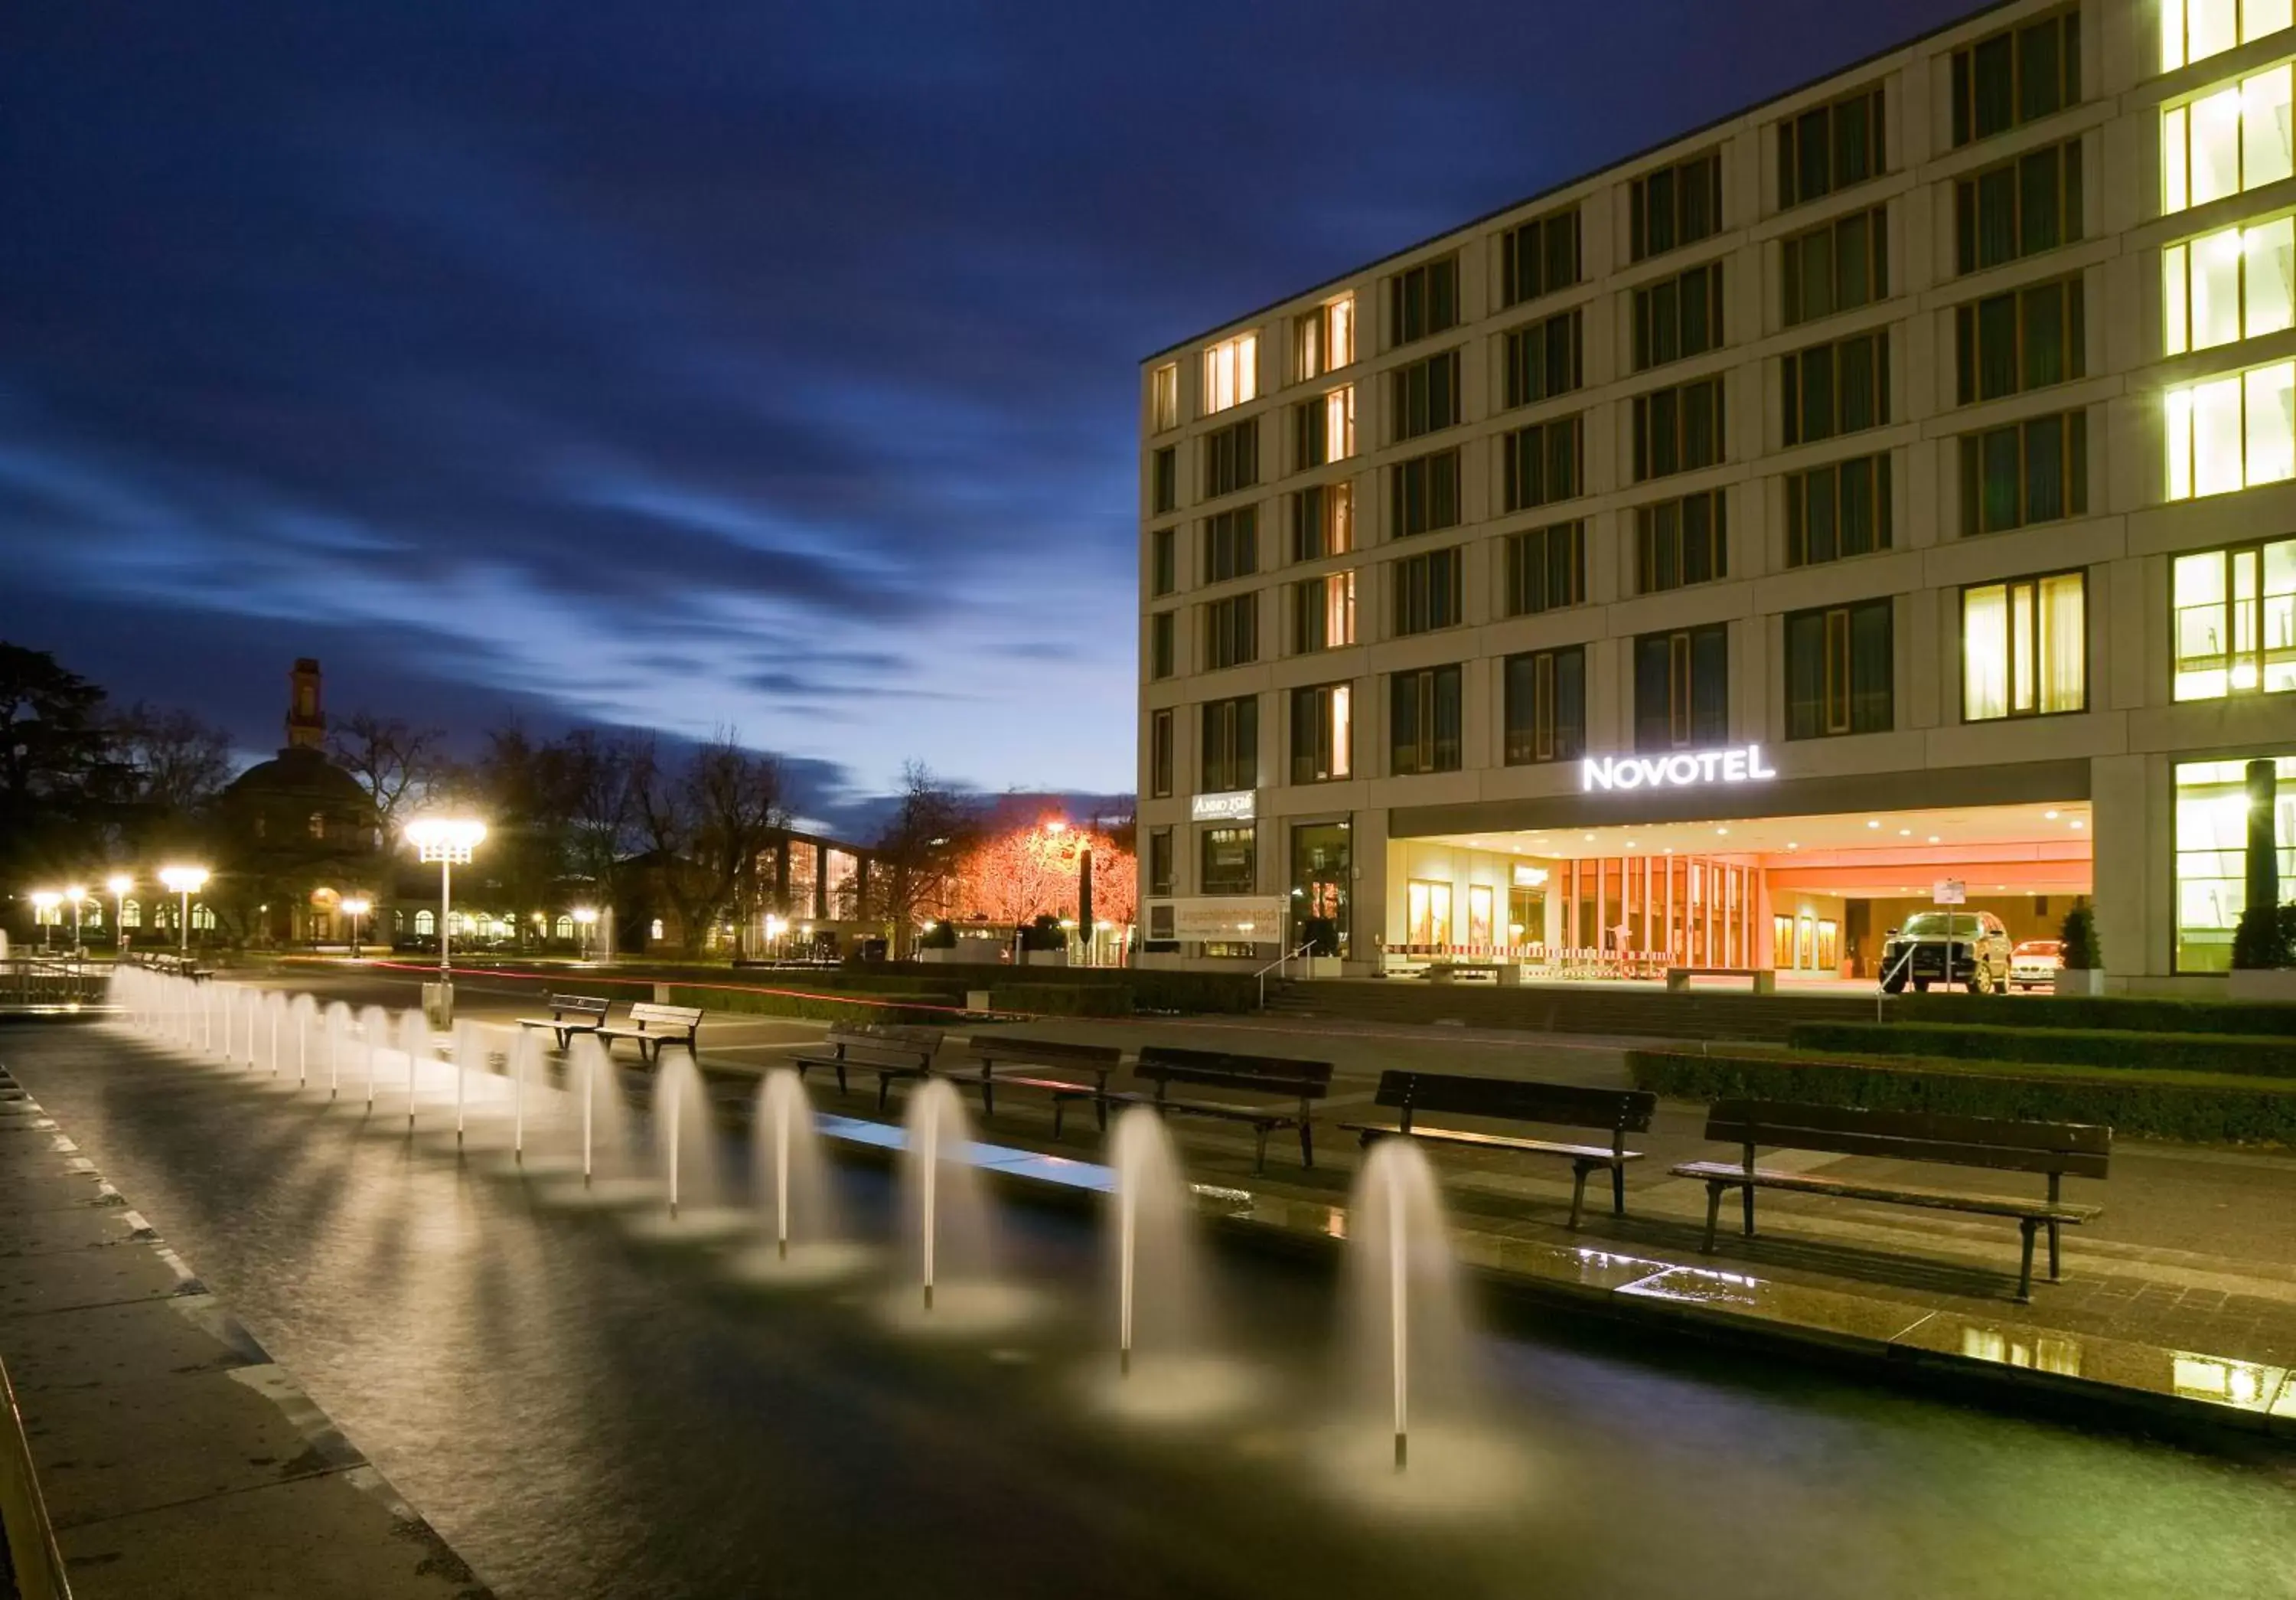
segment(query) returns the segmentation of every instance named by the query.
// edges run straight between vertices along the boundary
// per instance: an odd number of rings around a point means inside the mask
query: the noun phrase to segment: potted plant
[[[2061,926],[2062,965],[2054,979],[2054,992],[2060,996],[2095,996],[2104,993],[2104,971],[2092,908],[2079,904],[2067,911]]]
[[[2229,998],[2245,1001],[2296,1001],[2296,904],[2280,906],[2252,905],[2243,911],[2234,931],[2228,985]]]

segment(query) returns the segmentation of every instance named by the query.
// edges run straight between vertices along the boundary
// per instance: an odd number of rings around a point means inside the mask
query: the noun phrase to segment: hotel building
[[[1885,931],[1939,898],[1997,913],[2019,938],[2051,935],[2069,906],[2090,902],[2114,988],[2202,991],[2228,966],[2254,786],[2272,775],[2282,899],[2296,898],[2296,38],[2289,0],[2015,0],[1190,339],[1141,365],[1140,852],[1149,961],[1260,964],[1309,939],[1359,974],[1455,958],[1569,965],[1570,953],[1870,978]]]

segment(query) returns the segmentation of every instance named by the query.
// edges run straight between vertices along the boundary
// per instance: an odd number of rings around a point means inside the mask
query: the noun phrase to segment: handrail
[[[1892,972],[1904,971],[1908,965],[1917,947],[1909,942],[1894,967],[1885,969],[1879,976],[1876,992],[1876,1023],[1880,1023],[1883,1019],[1883,998],[1889,992],[1888,984]],[[1950,952],[1948,957],[1948,973],[1950,971]]]
[[[1314,948],[1316,939],[1311,939],[1301,943],[1297,948],[1288,950],[1274,962],[1258,971],[1254,975],[1258,982],[1258,1009],[1264,1011],[1266,1007],[1266,989],[1267,974],[1281,969],[1288,970],[1288,963]]]
[[[19,1406],[4,1365],[0,1365],[0,1523],[4,1523],[15,1585],[23,1600],[71,1600],[65,1566],[37,1481]]]

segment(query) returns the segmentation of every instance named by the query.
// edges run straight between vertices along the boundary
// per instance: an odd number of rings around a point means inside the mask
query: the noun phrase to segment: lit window
[[[2296,144],[2292,144],[2292,68],[2285,63],[2163,111],[2164,211],[2174,212],[2285,178],[2296,170]]]
[[[1204,351],[1203,411],[1209,415],[1252,400],[1257,397],[1258,358],[1256,333],[1243,333],[1210,347]]]
[[[1295,333],[1299,378],[1308,380],[1350,365],[1355,359],[1355,299],[1352,292],[1336,296],[1297,319]]]
[[[2177,764],[2174,778],[2177,921],[2175,965],[2177,972],[2221,972],[2230,967],[2233,936],[2248,902],[2246,849],[2251,816],[2246,759]],[[2274,832],[2280,841],[2296,838],[2296,757],[2264,757],[2275,766]],[[2279,851],[2277,898],[2284,904],[2296,898],[2296,854],[2284,846]]]
[[[138,900],[127,899],[122,903],[120,910],[120,924],[123,929],[140,929],[143,924],[142,910]]]
[[[1160,365],[1152,372],[1151,393],[1152,430],[1160,432],[1177,427],[1178,421],[1178,364],[1173,362]]]
[[[2175,698],[2180,701],[2218,699],[2231,695],[2296,691],[2296,538],[2261,545],[2197,553],[2176,558],[2171,570],[2175,661]]]
[[[2172,500],[2224,493],[2296,476],[2296,364],[2284,362],[2241,374],[2230,375],[2167,392],[2167,496]]]
[[[1293,690],[1292,697],[1292,782],[1296,784],[1342,780],[1352,775],[1351,685],[1341,684]]]
[[[1452,925],[1453,886],[1447,882],[1414,880],[1407,883],[1407,921],[1411,945],[1424,948],[1447,945],[1451,941]]]
[[[2258,226],[2228,229],[2163,250],[2164,353],[2173,355],[2281,331],[2292,326],[2292,303],[2296,301],[2296,218],[2282,217]]]
[[[664,924],[662,919],[655,918],[650,923],[650,939],[658,940],[664,938]]]
[[[419,936],[430,936],[436,932],[437,923],[434,914],[427,909],[417,911],[414,921],[414,931]]]
[[[1355,427],[1354,387],[1349,385],[1332,390],[1324,397],[1325,427],[1327,459],[1345,459],[1355,455]]]
[[[2161,0],[2161,71],[2167,72],[2292,26],[2292,0]]]
[[[2085,708],[2086,647],[2084,574],[2073,572],[1969,588],[1964,592],[1964,715],[1970,721],[2082,711]]]
[[[1349,646],[1356,643],[1356,573],[1350,570],[1307,580],[1293,587],[1293,635],[1298,654]]]
[[[554,927],[554,937],[560,939],[571,939],[574,936],[574,924],[571,916],[562,915],[556,919]]]

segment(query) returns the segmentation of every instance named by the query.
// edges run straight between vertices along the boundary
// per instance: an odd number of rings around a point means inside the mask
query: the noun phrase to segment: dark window
[[[1459,323],[1456,257],[1447,256],[1414,267],[1388,279],[1390,349],[1445,331]]]
[[[1352,718],[1350,712],[1351,686],[1342,684],[1296,689],[1292,693],[1292,784],[1301,784],[1342,779],[1352,776]]]
[[[1788,566],[1812,565],[1891,547],[1893,510],[1890,456],[1885,453],[1815,468],[1786,477]]]
[[[1961,530],[1964,537],[2087,514],[2087,472],[2086,413],[2076,411],[2040,417],[1960,439]]]
[[[1201,581],[1208,585],[1254,574],[1259,570],[1257,535],[1256,506],[1246,505],[1207,518],[1203,525],[1203,551]]]
[[[1152,592],[1158,596],[1172,594],[1177,587],[1175,530],[1168,527],[1153,530],[1151,536]]]
[[[1460,770],[1463,764],[1461,668],[1454,665],[1394,674],[1390,680],[1391,773],[1396,776]]]
[[[1434,354],[1395,370],[1390,375],[1390,399],[1394,439],[1407,439],[1456,424],[1460,420],[1460,352],[1456,349]]]
[[[1956,193],[1957,269],[1965,275],[2079,241],[2083,237],[2082,145],[2076,138],[1987,168],[1958,182]]]
[[[1788,737],[1797,739],[1888,731],[1893,725],[1891,624],[1892,603],[1887,598],[1789,615],[1785,619],[1785,639]]]
[[[1539,401],[1578,389],[1583,382],[1580,311],[1574,309],[1527,324],[1504,335],[1502,357],[1505,372],[1505,406],[1510,408]]]
[[[1353,391],[1351,386],[1328,392],[1292,406],[1293,471],[1306,470],[1347,457],[1353,453]]]
[[[1653,594],[1727,577],[1727,524],[1726,492],[1718,489],[1636,508],[1638,592]]]
[[[1170,828],[1152,829],[1149,834],[1148,879],[1150,895],[1168,896],[1174,892],[1174,866],[1173,833]]]
[[[1784,310],[1786,325],[1795,325],[1883,299],[1888,297],[1886,207],[1875,207],[1787,239],[1783,243]]]
[[[1242,420],[1205,435],[1202,441],[1204,471],[1204,497],[1217,497],[1259,482],[1258,440],[1258,419]]]
[[[1962,404],[1997,398],[2085,376],[2085,287],[2079,275],[1997,295],[1956,308],[1957,397]]]
[[[1398,636],[1423,633],[1456,625],[1462,620],[1464,550],[1454,546],[1394,562],[1392,568],[1394,588],[1394,634]]]
[[[1305,488],[1292,497],[1292,559],[1296,562],[1317,560],[1353,549],[1353,485],[1349,480]]]
[[[1206,669],[1218,669],[1250,663],[1258,660],[1258,594],[1249,593],[1204,605],[1202,611]]]
[[[1152,514],[1167,514],[1177,509],[1177,446],[1168,446],[1154,451],[1152,460]]]
[[[1513,535],[1506,540],[1506,612],[1512,616],[1531,615],[1578,604],[1586,600],[1584,523],[1573,521]]]
[[[1456,448],[1404,460],[1390,469],[1391,497],[1390,537],[1409,537],[1456,525],[1460,519],[1460,454]]]
[[[1956,147],[2054,113],[2081,100],[2079,15],[2076,7],[1991,36],[1954,53],[1951,64],[1951,130]]]
[[[1576,207],[1520,225],[1503,236],[1501,280],[1505,304],[1512,307],[1577,283],[1579,278],[1579,217]]]
[[[1723,378],[1718,376],[1635,398],[1632,409],[1634,473],[1636,481],[1717,464],[1724,459]]]
[[[1793,353],[1783,358],[1784,439],[1787,446],[1811,442],[1886,424],[1889,421],[1889,347],[1887,329]]]
[[[1295,652],[1305,653],[1350,645],[1355,643],[1355,572],[1347,571],[1308,579],[1290,587]]]
[[[1784,209],[1871,179],[1885,171],[1883,90],[1876,86],[1780,122],[1776,129],[1779,171],[1779,205]]]
[[[1208,895],[1246,895],[1256,890],[1256,826],[1248,825],[1206,828],[1201,837],[1200,891]]]
[[[1151,718],[1149,773],[1151,796],[1158,798],[1168,797],[1173,792],[1173,714],[1168,709],[1153,712]]]
[[[1726,742],[1728,735],[1728,652],[1726,624],[1718,624],[1641,636],[1636,641],[1635,676],[1636,750],[1647,753]]]
[[[1630,195],[1630,234],[1631,259],[1641,260],[1715,234],[1722,226],[1721,176],[1718,152],[1708,152],[1633,180]]]
[[[1505,663],[1505,761],[1508,766],[1571,759],[1583,755],[1585,745],[1584,647],[1571,647],[1510,657]]]
[[[1639,371],[1719,348],[1723,341],[1722,262],[1715,261],[1635,291],[1633,298],[1635,366]]]
[[[1507,513],[1571,498],[1581,492],[1582,417],[1573,415],[1521,429],[1506,436],[1504,444],[1504,506]]]
[[[1175,612],[1165,611],[1153,614],[1151,619],[1150,646],[1152,677],[1160,679],[1172,676],[1175,670]]]
[[[1199,792],[1226,792],[1255,789],[1258,785],[1257,763],[1258,743],[1256,696],[1243,697],[1204,703],[1201,708],[1202,762]]]

